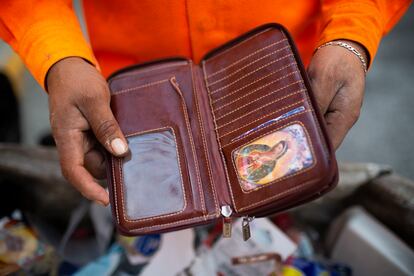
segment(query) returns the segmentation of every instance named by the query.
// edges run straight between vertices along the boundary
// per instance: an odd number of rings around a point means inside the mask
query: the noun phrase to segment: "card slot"
[[[219,79],[215,80],[211,82],[210,83],[211,86],[230,78],[238,73],[251,66],[254,65],[259,62],[267,59],[271,62],[273,57],[278,57],[278,53],[282,51],[290,48],[290,46],[288,45],[271,52],[259,57],[255,59],[243,66],[235,70],[236,71],[229,72],[223,77]],[[263,65],[266,66],[266,65],[267,64]]]
[[[287,39],[285,39],[275,42],[272,43],[268,45],[258,49],[255,51],[241,58],[219,70],[213,73],[212,73],[206,77],[208,79],[213,77],[218,74],[225,72],[228,69],[234,66],[259,53],[267,49],[278,45],[287,41]]]
[[[278,98],[266,103],[267,104],[260,105],[251,110],[242,113],[242,115],[234,116],[235,115],[231,116],[236,118],[230,120],[225,123],[219,123],[219,121],[239,111],[244,108],[248,107],[253,104],[260,100],[264,99],[264,98],[269,96],[273,94],[272,93],[265,95],[254,100],[231,111],[219,117],[216,117],[217,127],[218,130],[243,118],[247,116],[265,108],[273,104],[289,98],[290,97],[300,94],[306,91],[306,89],[300,89],[295,91]]]
[[[231,86],[256,73],[263,69],[265,69],[278,62],[284,60],[289,60],[289,58],[293,57],[293,53],[289,53],[279,58],[273,60],[251,71],[247,73],[235,80],[225,85],[215,89],[211,89],[212,85],[208,84],[211,90],[210,94],[212,95],[216,94],[225,89],[226,89]],[[280,72],[283,67],[277,66],[277,67]]]
[[[278,116],[276,117],[282,116],[281,112],[287,112],[288,110],[296,108],[300,106],[304,106],[305,110],[301,111],[290,116],[286,118],[283,118],[271,124],[267,125],[262,128],[267,128],[279,123],[287,120],[292,117],[298,116],[298,115],[312,111],[312,109],[307,106],[306,100],[299,100],[301,101],[296,101],[283,107],[271,112],[267,113],[240,126],[234,129],[223,132],[220,134],[219,139],[221,140],[223,148],[237,142],[242,139],[247,138],[259,131],[260,129],[251,132],[242,137],[238,138],[237,137],[244,133],[258,125],[265,123],[273,117]]]
[[[304,105],[297,107],[288,111],[285,113],[267,121],[253,128],[246,131],[240,135],[232,139],[231,138],[231,142],[241,139],[248,135],[260,130],[261,129],[269,126],[284,119],[286,119],[296,114],[300,114],[304,112],[306,109]]]
[[[302,83],[304,82],[301,80],[290,82],[288,84],[281,86],[277,83],[279,82],[297,73],[298,72],[293,72],[288,74],[284,76],[276,79],[261,86],[257,88],[242,94],[242,95],[229,102],[227,102],[219,106],[215,106],[215,111],[218,111],[228,106],[235,104],[235,103],[244,99],[249,96],[253,96],[256,94],[261,95],[263,94],[259,91],[267,87],[275,84],[277,85],[276,90],[272,90],[270,93],[272,94],[283,90]],[[264,94],[267,95],[269,94]]]
[[[243,90],[260,82],[283,71],[288,71],[291,66],[291,69],[297,69],[293,66],[297,63],[293,62],[292,62],[288,64],[279,68],[278,69],[271,72],[244,85],[243,86],[229,92],[214,99],[213,98],[214,96],[210,94],[212,97],[212,103],[214,104]],[[298,71],[293,71],[296,72]]]

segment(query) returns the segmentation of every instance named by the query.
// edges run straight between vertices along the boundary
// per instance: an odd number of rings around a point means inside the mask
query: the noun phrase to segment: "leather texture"
[[[181,177],[171,173],[178,183],[172,184],[154,177],[154,181],[144,181],[138,175],[152,169],[151,174],[167,175],[164,161],[157,162],[157,151],[152,155],[146,153],[150,166],[144,166],[145,159],[140,159],[141,165],[128,166],[126,161],[138,157],[131,156],[121,159],[109,156],[108,173],[111,203],[114,219],[119,230],[125,235],[135,235],[166,232],[212,222],[220,217],[220,206],[229,205],[233,211],[232,216],[265,216],[291,208],[316,198],[336,186],[338,173],[334,152],[328,138],[322,117],[317,109],[310,85],[292,40],[286,30],[278,24],[269,24],[257,28],[206,55],[200,65],[184,58],[173,58],[129,67],[114,74],[108,79],[111,92],[111,107],[124,133],[130,141],[145,134],[172,133],[175,139],[176,157],[175,167]],[[267,141],[268,137],[286,137],[287,149],[277,155],[280,160],[272,160],[275,149],[267,145],[249,145],[254,141]],[[273,177],[263,185],[242,177],[243,168],[256,180],[269,178],[271,169]],[[141,212],[133,206],[151,206]],[[243,189],[243,185],[251,185],[250,190]],[[286,170],[283,174],[275,166]],[[250,166],[240,167],[245,161]],[[169,212],[167,206],[174,206]],[[137,175],[135,185],[133,176]]]

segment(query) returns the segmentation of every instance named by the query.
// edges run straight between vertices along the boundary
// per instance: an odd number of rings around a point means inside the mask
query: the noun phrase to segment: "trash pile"
[[[414,182],[393,174],[389,167],[373,164],[340,164],[340,182],[337,188],[320,199],[295,209],[267,218],[256,218],[249,223],[251,238],[244,242],[242,222],[235,220],[231,238],[222,237],[222,224],[210,225],[163,234],[129,237],[119,235],[113,227],[110,208],[90,203],[78,196],[60,175],[57,160],[53,149],[30,149],[3,145],[0,154],[0,183],[9,193],[1,195],[0,202],[6,202],[1,204],[0,233],[0,275],[96,275],[262,275],[309,275],[313,276],[326,275],[340,276],[355,275],[413,275],[414,271],[414,203]]]

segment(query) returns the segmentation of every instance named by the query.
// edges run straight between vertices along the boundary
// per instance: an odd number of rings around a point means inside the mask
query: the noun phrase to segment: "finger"
[[[336,150],[340,145],[348,132],[356,122],[358,120],[362,103],[362,98],[354,96],[359,94],[357,93],[350,93],[353,91],[357,91],[358,87],[351,86],[343,88],[337,93],[332,102],[325,116],[325,120],[331,141]]]
[[[87,99],[87,97],[84,103],[85,104],[80,107],[81,111],[84,115],[88,121],[96,137],[101,144],[112,154],[116,156],[124,156],[128,152],[128,148],[126,140],[118,124],[113,115],[109,105],[109,100],[107,100],[107,95]]]
[[[97,183],[89,172],[84,168],[84,150],[83,152],[84,132],[77,130],[55,130],[54,135],[57,147],[59,153],[62,172],[65,177],[83,196],[100,204],[105,205],[109,204],[109,197],[107,192]]]
[[[105,159],[103,155],[100,151],[96,149],[92,149],[92,150],[86,153],[84,157],[84,163],[85,167],[91,174],[91,175],[97,179],[105,179],[106,177],[105,164]]]

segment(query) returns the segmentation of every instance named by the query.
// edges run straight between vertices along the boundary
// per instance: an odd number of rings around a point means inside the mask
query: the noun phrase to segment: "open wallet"
[[[113,74],[109,79],[111,94],[111,108],[128,142],[130,153],[124,158],[109,156],[107,164],[110,198],[114,220],[120,232],[126,235],[139,235],[171,231],[223,220],[223,236],[231,236],[231,219],[241,216],[245,240],[250,236],[249,223],[254,217],[264,217],[299,205],[319,197],[337,184],[338,172],[334,151],[329,141],[322,117],[318,110],[310,84],[293,42],[286,29],[277,24],[267,24],[251,31],[210,52],[197,64],[187,58],[171,58],[128,67]]]

